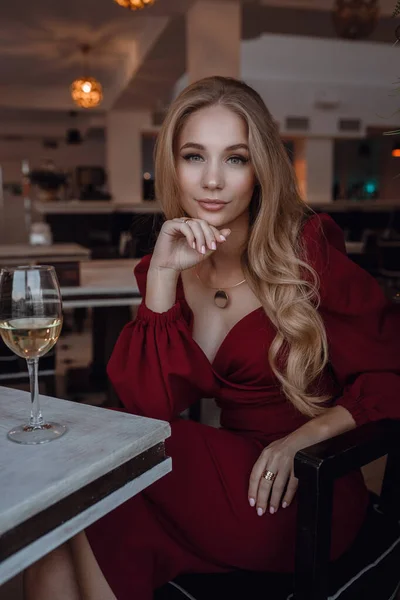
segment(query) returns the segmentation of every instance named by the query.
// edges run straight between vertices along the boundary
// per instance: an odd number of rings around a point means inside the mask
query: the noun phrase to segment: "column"
[[[187,59],[187,70],[189,83],[208,76],[216,75],[236,77],[240,77],[241,8],[239,0],[224,1],[218,0],[198,0],[188,11],[186,18]]]
[[[121,203],[136,204],[142,202],[142,185],[143,179],[142,156],[142,131],[153,129],[150,111],[111,111],[107,116],[107,167],[109,182],[109,188],[115,203]]]
[[[324,203],[333,201],[333,162],[334,142],[333,138],[300,138],[295,140],[294,149],[294,165],[301,193],[303,197],[308,204]]]

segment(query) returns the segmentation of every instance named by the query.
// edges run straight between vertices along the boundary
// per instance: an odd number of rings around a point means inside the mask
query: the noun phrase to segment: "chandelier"
[[[131,10],[139,10],[143,9],[147,6],[154,4],[155,0],[114,0],[116,3],[125,8],[127,8]]]
[[[73,101],[82,108],[88,109],[97,107],[101,103],[103,96],[102,86],[99,81],[92,77],[88,76],[84,76],[77,79],[71,84],[71,93]],[[85,59],[90,50],[90,46],[84,44],[80,48]],[[84,61],[84,72],[87,71],[86,61]]]
[[[338,35],[343,38],[352,39],[363,39],[368,37],[374,30],[378,20],[379,14],[379,4],[378,0],[335,0],[332,16],[335,28]]]

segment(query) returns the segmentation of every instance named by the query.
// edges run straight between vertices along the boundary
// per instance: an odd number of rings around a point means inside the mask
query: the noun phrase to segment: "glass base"
[[[8,432],[8,438],[16,443],[25,444],[39,444],[46,443],[59,438],[67,431],[67,426],[53,422],[48,422],[38,427],[32,427],[28,425],[17,426]]]

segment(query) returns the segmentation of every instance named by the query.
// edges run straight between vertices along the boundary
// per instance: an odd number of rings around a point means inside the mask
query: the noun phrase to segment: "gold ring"
[[[264,479],[267,479],[265,480],[273,482],[276,476],[274,473],[268,470],[266,470],[263,475]]]
[[[193,219],[184,219],[182,222],[185,224]]]

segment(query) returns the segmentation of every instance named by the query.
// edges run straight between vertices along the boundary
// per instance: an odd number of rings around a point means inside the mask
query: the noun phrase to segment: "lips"
[[[203,199],[197,201],[201,208],[207,211],[218,211],[223,209],[227,203],[217,200]]]
[[[203,199],[199,199],[198,201],[199,203],[210,204],[221,204],[223,205],[227,203],[225,202],[220,200],[205,198]]]

